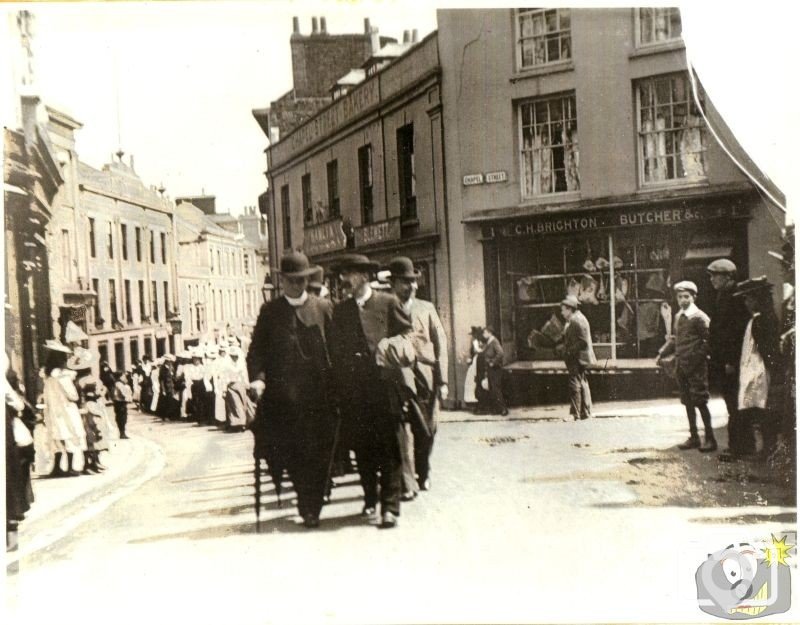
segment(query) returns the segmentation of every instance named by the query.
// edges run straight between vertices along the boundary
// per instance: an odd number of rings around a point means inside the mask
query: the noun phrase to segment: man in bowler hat
[[[334,422],[329,400],[330,366],[326,344],[332,318],[332,303],[307,293],[308,279],[315,271],[304,254],[290,251],[281,258],[279,275],[283,296],[268,302],[262,306],[247,356],[247,365],[251,386],[260,397],[258,413],[252,427],[256,440],[256,456],[267,458],[274,479],[279,479],[285,467],[297,493],[299,512],[307,528],[317,527],[326,487],[327,471],[334,438]]]
[[[448,393],[447,379],[448,364],[447,337],[435,307],[432,303],[416,297],[420,273],[409,258],[401,256],[391,260],[388,267],[390,273],[389,278],[393,291],[400,301],[404,311],[410,316],[414,334],[421,343],[421,351],[427,352],[427,362],[418,359],[417,368],[420,376],[417,380],[418,394],[426,422],[425,427],[416,421],[411,421],[411,432],[405,431],[403,451],[404,499],[413,498],[417,488],[424,491],[430,490],[430,457],[437,428],[440,398],[446,400]],[[413,464],[410,458],[413,450]]]
[[[369,284],[371,276],[379,266],[361,254],[346,254],[336,265],[341,280],[349,286],[353,296],[335,305],[329,343],[339,408],[342,415],[345,440],[355,452],[364,495],[363,515],[373,518],[380,497],[381,511],[380,528],[395,528],[399,514],[402,485],[401,444],[403,435],[401,417],[391,407],[389,383],[376,361],[376,348],[382,339],[411,331],[410,320],[393,294],[374,291]]]

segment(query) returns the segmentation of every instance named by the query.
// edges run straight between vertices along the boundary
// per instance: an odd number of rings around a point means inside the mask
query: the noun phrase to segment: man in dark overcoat
[[[260,397],[258,414],[252,426],[256,441],[256,455],[267,459],[277,471],[279,481],[283,468],[287,469],[297,495],[299,513],[307,528],[317,527],[326,486],[328,464],[332,450],[335,424],[328,395],[330,384],[330,365],[326,345],[332,314],[332,303],[307,293],[308,278],[314,271],[305,255],[299,252],[290,252],[281,259],[279,275],[283,296],[262,305],[247,356],[247,365],[252,387]]]
[[[728,450],[719,457],[724,460],[741,455],[755,453],[755,440],[752,429],[742,419],[738,409],[739,365],[744,332],[750,316],[742,298],[735,298],[737,266],[729,259],[717,259],[706,268],[716,294],[715,303],[710,315],[709,340],[710,357],[709,366],[710,381],[721,391],[728,413]]]
[[[376,348],[382,339],[411,331],[410,320],[394,294],[375,291],[370,287],[370,276],[378,269],[378,264],[359,254],[347,254],[336,265],[342,281],[349,286],[353,296],[335,306],[329,342],[338,406],[342,416],[345,441],[355,452],[364,495],[364,516],[374,517],[379,497],[378,485],[380,480],[381,528],[395,527],[399,515],[402,485],[401,447],[403,432],[400,414],[392,408],[390,384],[376,361]]]

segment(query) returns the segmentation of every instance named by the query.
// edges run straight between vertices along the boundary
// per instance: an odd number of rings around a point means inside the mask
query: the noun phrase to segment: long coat
[[[430,302],[413,298],[409,312],[414,334],[420,336],[425,344],[432,348],[432,353],[428,356],[433,360],[432,364],[421,362],[416,366],[425,379],[430,390],[435,391],[437,387],[447,383],[448,375],[448,359],[447,338],[444,328],[434,305]]]
[[[293,307],[283,296],[262,306],[247,355],[247,367],[250,380],[261,380],[265,382],[265,390],[259,403],[258,414],[253,430],[256,437],[256,453],[263,452],[267,439],[282,449],[293,439],[313,434],[319,426],[327,430],[332,415],[329,397],[330,381],[330,365],[325,339],[328,334],[332,317],[332,304],[328,301],[310,295],[301,306]]]
[[[714,309],[711,312],[709,335],[710,360],[709,369],[717,376],[724,370],[726,364],[738,370],[744,332],[750,317],[742,297],[733,297],[734,289],[730,288],[718,291]]]
[[[353,429],[358,427],[352,422],[359,420],[364,408],[369,407],[373,410],[386,409],[387,401],[384,379],[375,359],[376,348],[381,339],[407,332],[411,329],[410,319],[402,309],[400,302],[394,295],[374,291],[361,310],[353,297],[338,304],[334,310],[329,344],[334,374],[336,394],[349,434],[354,435]]]

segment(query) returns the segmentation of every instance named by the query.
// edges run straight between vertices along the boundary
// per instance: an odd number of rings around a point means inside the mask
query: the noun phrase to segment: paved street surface
[[[361,492],[355,474],[341,478],[317,530],[305,530],[289,501],[280,509],[268,481],[260,535],[255,530],[250,433],[225,434],[206,427],[174,423],[162,424],[149,416],[133,415],[130,441],[119,441],[111,476],[36,481],[37,507],[51,503],[45,512],[34,511],[20,533],[20,559],[9,568],[7,596],[13,622],[73,624],[115,623],[338,623],[704,620],[695,602],[694,571],[707,554],[728,545],[796,527],[794,499],[750,465],[722,467],[713,456],[674,449],[686,436],[685,418],[675,401],[598,406],[599,418],[584,422],[560,422],[564,407],[512,411],[510,419],[474,417],[462,412],[445,412],[434,451],[433,489],[403,508],[398,528],[382,532],[361,516]],[[78,507],[51,502],[61,490],[77,489]],[[774,621],[798,621],[796,608]],[[68,531],[54,532],[47,519]],[[713,415],[725,412],[713,403]]]

